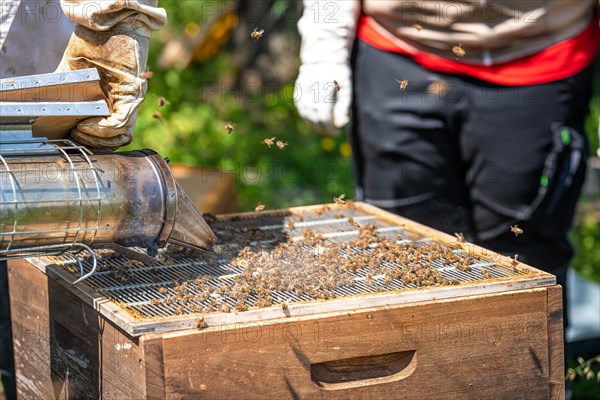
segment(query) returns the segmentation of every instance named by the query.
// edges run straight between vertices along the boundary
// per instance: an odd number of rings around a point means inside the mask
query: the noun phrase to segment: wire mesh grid
[[[318,245],[306,243],[305,229],[324,238],[321,246],[338,245],[343,260],[350,260],[358,255],[374,251],[376,246],[363,248],[347,245],[358,238],[358,229],[349,222],[349,218],[361,226],[372,224],[377,235],[398,243],[427,248],[433,244],[442,247],[456,255],[457,259],[468,260],[468,268],[462,268],[441,258],[430,258],[429,265],[441,275],[442,284],[464,284],[492,279],[514,279],[528,272],[499,264],[478,255],[470,254],[461,247],[445,244],[356,208],[348,207],[326,206],[320,210],[312,210],[293,215],[287,212],[239,216],[224,220],[212,221],[210,225],[218,238],[217,244],[211,250],[191,252],[181,248],[171,246],[161,251],[158,262],[146,265],[108,251],[98,253],[98,270],[85,283],[138,318],[148,319],[220,311],[242,311],[248,308],[261,308],[262,296],[251,289],[241,298],[233,296],[231,290],[244,274],[245,266],[237,262],[244,248],[260,251],[269,257],[281,243],[294,242],[307,251],[319,253]],[[385,271],[408,269],[410,265],[402,265],[384,260],[376,271],[370,266],[347,271],[350,281],[335,286],[330,297],[336,298],[398,291],[421,287],[418,283],[408,283],[398,278],[390,279]],[[286,290],[270,289],[270,306],[324,299],[318,294],[325,290],[291,282]],[[58,264],[73,273],[77,272],[72,260],[52,256],[47,262]],[[90,268],[88,262],[84,260],[84,268]],[[216,302],[220,309],[213,309]],[[285,265],[294,264],[288,260]]]

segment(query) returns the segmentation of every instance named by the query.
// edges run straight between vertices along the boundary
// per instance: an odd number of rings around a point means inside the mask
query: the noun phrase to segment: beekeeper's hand
[[[298,111],[301,116],[326,134],[337,135],[340,129],[349,122],[352,97],[352,74],[350,64],[350,56],[360,4],[359,0],[325,2],[304,0],[304,12],[298,23],[298,28],[302,38],[300,55],[302,64],[295,84],[294,99]]]
[[[132,142],[137,111],[144,98],[147,85],[144,76],[147,61],[149,37],[152,31],[162,28],[166,23],[166,13],[164,9],[156,7],[158,0],[106,0],[96,1],[62,0],[61,4],[66,15],[77,24],[57,71],[66,71],[97,67],[101,80],[101,87],[108,100],[111,115],[105,118],[93,117],[81,121],[71,133],[71,137],[77,142],[91,147],[115,149]]]

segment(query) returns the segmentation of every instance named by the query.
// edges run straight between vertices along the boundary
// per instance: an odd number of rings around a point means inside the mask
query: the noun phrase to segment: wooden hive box
[[[295,297],[285,304],[239,312],[174,312],[170,302],[154,307],[152,298],[165,286],[171,294],[173,274],[191,279],[190,270],[226,281],[229,265],[182,257],[178,262],[164,265],[160,271],[162,281],[149,280],[147,265],[133,267],[137,281],[118,286],[109,270],[103,270],[83,284],[71,285],[77,276],[65,265],[53,264],[44,258],[9,262],[10,291],[18,390],[21,398],[193,399],[326,399],[434,399],[551,399],[564,397],[563,344],[561,291],[553,276],[485,250],[371,206],[359,202],[348,209],[317,206],[278,211],[218,217],[217,225],[232,224],[234,231],[260,220],[261,230],[284,229],[289,218],[297,218],[293,231],[311,227],[331,241],[357,233],[345,218],[351,215],[358,224],[374,223],[378,231],[392,233],[399,242],[434,241],[484,261],[463,274],[446,265],[438,268],[445,277],[459,276],[461,284],[424,287],[383,287],[381,283],[366,284],[361,271],[356,274],[357,285],[367,293],[342,295],[329,300],[303,300]]]

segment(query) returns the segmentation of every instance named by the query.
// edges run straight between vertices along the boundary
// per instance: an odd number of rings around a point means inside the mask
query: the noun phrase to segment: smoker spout
[[[210,248],[216,242],[216,237],[201,215],[193,205],[188,197],[176,182],[177,206],[175,220],[172,232],[169,237],[168,242],[189,247],[204,249]]]

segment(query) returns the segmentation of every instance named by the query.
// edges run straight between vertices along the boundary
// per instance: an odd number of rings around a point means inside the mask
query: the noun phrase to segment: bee
[[[152,305],[156,305],[160,304],[160,300],[153,298],[152,300],[151,298],[151,303]]]
[[[231,308],[226,304],[223,303],[219,309],[219,311],[224,312],[231,312]]]
[[[279,139],[276,143],[277,147],[281,150],[285,149],[285,147],[289,144],[280,140]]]
[[[162,123],[164,123],[162,115],[159,111],[154,111],[152,115],[152,118],[158,120]]]
[[[519,255],[515,254],[513,259],[511,261],[511,266],[512,264],[513,268],[517,268],[515,267],[517,266],[519,262],[518,261],[518,256]]]
[[[168,104],[170,104],[169,103],[163,96],[159,97],[157,102],[158,102],[159,107],[161,107],[161,108]]]
[[[513,225],[515,226],[511,226],[511,232],[515,234],[515,236],[517,236],[521,234],[523,234],[524,231],[520,228],[519,229],[518,225]]]
[[[295,225],[292,219],[289,219],[287,223],[287,226],[288,230],[295,230]]]
[[[338,81],[336,80],[333,81],[334,87],[337,90],[335,91],[340,91],[341,89],[341,87]]]
[[[157,290],[162,294],[166,294],[168,291],[168,289],[164,287],[162,287]]]
[[[430,83],[427,87],[427,93],[434,95],[440,96],[444,95],[448,92],[449,88],[449,86],[448,82],[441,80],[439,81],[434,81]]]
[[[454,46],[452,48],[452,52],[458,57],[456,58],[461,58],[465,56],[466,55],[466,51],[462,48],[462,44],[458,44],[460,45]]]
[[[360,228],[360,226],[354,219],[350,217],[349,219],[348,217],[348,223],[354,227],[356,228]]]
[[[481,272],[482,276],[483,274],[484,279],[489,279],[493,278],[492,274],[485,269],[482,269]]]
[[[461,233],[454,233],[455,238],[456,236],[456,241],[460,243],[463,243],[465,240],[464,235]]]
[[[229,135],[230,134],[234,131],[235,127],[232,122],[227,122],[224,126],[224,127],[227,131]]]
[[[149,79],[153,78],[154,74],[152,71],[148,70],[139,74],[139,77],[143,79]]]
[[[206,325],[203,317],[199,317],[201,318],[196,319],[196,327],[199,329],[204,328]]]
[[[265,209],[265,205],[261,203],[259,203],[255,208],[255,212],[259,212],[264,210]]]
[[[334,197],[333,200],[335,203],[341,207],[345,206],[346,204],[346,200],[344,200],[345,196],[345,194],[342,194],[338,197]]]
[[[409,82],[407,81],[409,80],[401,80],[395,79],[395,80],[399,85],[401,90],[405,90],[407,87]]]
[[[265,138],[263,141],[263,143],[267,145],[270,149],[274,143],[275,137],[271,137],[273,138]]]
[[[177,306],[175,312],[180,315],[181,313],[182,315],[184,311],[184,307],[182,306]]]
[[[417,31],[421,31],[422,27],[423,29],[422,25],[418,24],[414,24],[413,26]]]
[[[264,33],[264,29],[258,30],[258,28],[256,28],[250,33],[251,38],[257,41],[262,37]]]
[[[286,302],[282,302],[281,305],[283,311],[287,311],[288,309],[288,304]]]

